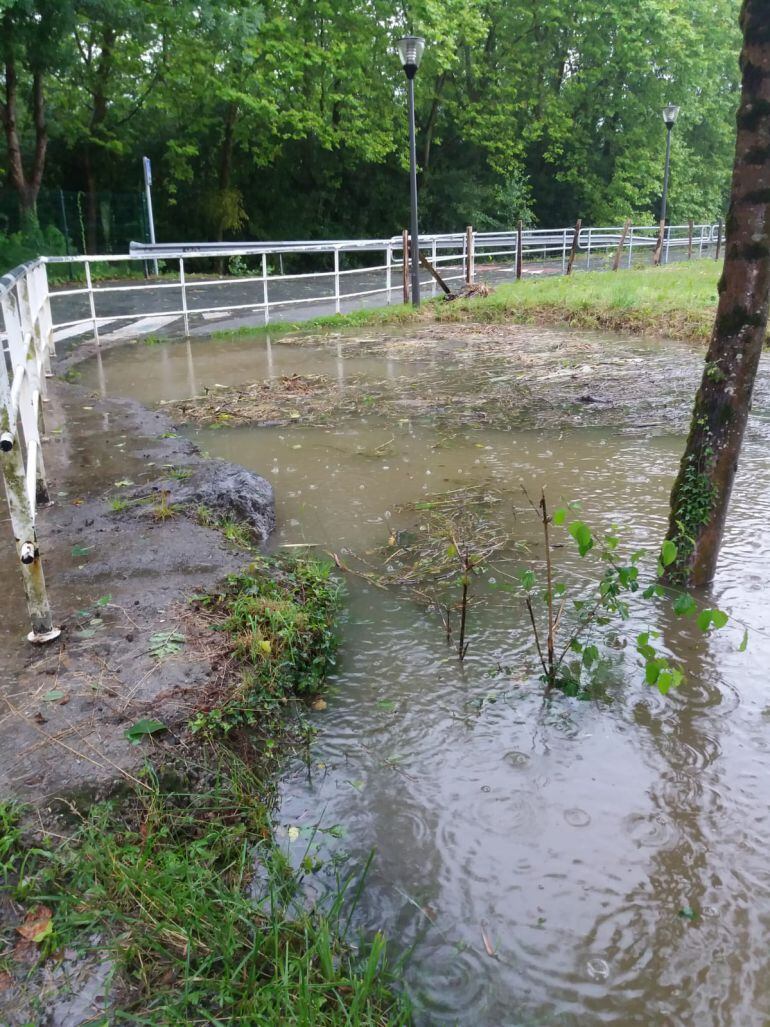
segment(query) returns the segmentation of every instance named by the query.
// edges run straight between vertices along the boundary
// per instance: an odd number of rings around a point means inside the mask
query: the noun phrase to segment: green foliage
[[[255,724],[263,717],[268,717],[293,697],[309,698],[319,693],[333,665],[338,641],[335,626],[342,586],[331,577],[331,564],[301,557],[274,559],[260,557],[251,564],[247,572],[230,576],[223,592],[196,600],[197,607],[206,612],[214,629],[226,635],[228,651],[242,672],[231,692],[207,709],[201,710],[192,723],[193,730],[218,728],[225,731],[244,723]]]
[[[266,784],[224,750],[204,769],[214,781],[205,793],[164,793],[151,776],[145,787],[123,800],[93,805],[73,837],[45,849],[22,853],[18,836],[18,809],[0,804],[0,827],[11,827],[0,836],[0,859],[5,859],[4,885],[24,911],[45,908],[51,915],[38,946],[44,958],[71,946],[91,953],[97,936],[100,958],[112,960],[116,973],[110,1018],[122,1022],[178,1024],[198,1022],[289,1023],[323,1027],[399,1025],[410,1021],[406,1004],[391,993],[393,974],[381,934],[356,951],[346,941],[351,908],[363,882],[360,875],[338,879],[336,892],[314,908],[308,908],[301,889],[301,876],[293,874],[283,853],[271,842]],[[14,852],[14,866],[24,865],[24,877],[15,880],[8,873],[8,852]],[[0,930],[4,948],[10,948],[14,940],[11,925]]]
[[[545,560],[539,575],[531,568],[524,569],[519,577],[532,627],[533,636],[547,690],[558,688],[568,695],[583,698],[595,697],[607,660],[602,657],[599,645],[605,634],[617,632],[617,624],[629,620],[631,596],[647,601],[662,599],[671,602],[674,615],[681,617],[697,616],[697,626],[702,632],[725,627],[729,615],[718,609],[699,609],[693,597],[685,593],[672,593],[658,581],[667,568],[677,560],[678,546],[670,540],[664,542],[658,559],[655,579],[640,593],[640,572],[645,551],[639,549],[622,558],[619,547],[620,539],[616,526],[602,534],[594,533],[583,520],[577,519],[567,523],[568,510],[560,508],[549,514],[544,493],[536,510],[543,527]],[[554,562],[557,551],[550,536],[553,527],[565,526],[576,545],[581,561],[591,554],[598,563],[600,575],[587,585],[583,580],[572,589],[558,579]],[[683,672],[654,644],[660,633],[649,628],[636,636],[635,648],[643,663],[645,681],[665,695],[683,682]]]

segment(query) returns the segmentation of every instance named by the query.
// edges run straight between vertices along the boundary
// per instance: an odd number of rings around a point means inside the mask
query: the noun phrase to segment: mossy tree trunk
[[[708,583],[714,576],[730,497],[748,417],[757,369],[766,334],[770,293],[770,0],[744,0],[740,17],[744,43],[741,52],[742,90],[737,119],[737,140],[726,235],[725,262],[720,282],[717,314],[701,383],[696,398],[688,440],[672,493],[668,538],[677,544],[677,558],[667,571],[669,582],[698,586]]]

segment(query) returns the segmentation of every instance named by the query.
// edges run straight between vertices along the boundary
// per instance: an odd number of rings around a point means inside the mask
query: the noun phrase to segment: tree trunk
[[[741,55],[742,93],[737,118],[737,139],[727,226],[724,269],[719,284],[719,303],[701,384],[697,394],[687,444],[672,493],[668,538],[677,544],[677,557],[665,575],[670,583],[704,585],[714,577],[728,505],[749,412],[756,373],[766,334],[770,288],[770,5],[767,0],[744,0],[740,18],[744,39]]]
[[[35,134],[35,146],[31,171],[28,175],[25,170],[17,122],[18,114],[18,89],[12,18],[8,11],[2,21],[4,71],[5,75],[5,98],[0,103],[0,116],[5,134],[8,174],[12,186],[17,194],[22,232],[37,229],[37,201],[42,181],[48,141],[45,114],[43,76],[41,71],[37,70],[33,73],[32,112]]]

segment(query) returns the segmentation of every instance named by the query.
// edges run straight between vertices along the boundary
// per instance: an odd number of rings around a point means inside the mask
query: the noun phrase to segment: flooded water
[[[615,650],[604,702],[542,697],[526,612],[518,600],[494,588],[505,576],[539,557],[537,525],[519,483],[535,497],[544,485],[552,503],[580,499],[584,519],[597,528],[621,524],[623,545],[658,547],[702,354],[687,347],[606,336],[502,329],[454,338],[434,329],[417,339],[340,339],[321,345],[255,340],[129,347],[104,354],[101,367],[83,367],[88,383],[148,402],[185,397],[207,388],[295,372],[325,374],[340,392],[355,392],[358,402],[312,424],[208,429],[194,434],[203,449],[260,471],[275,485],[279,526],[274,546],[305,543],[355,566],[377,565],[379,548],[401,532],[419,533],[430,498],[475,485],[498,500],[483,515],[530,548],[493,558],[474,586],[481,603],[470,611],[470,651],[462,668],[446,642],[440,619],[404,593],[349,576],[340,660],[309,760],[286,769],[278,831],[297,866],[308,850],[323,864],[305,879],[310,895],[334,887],[335,875],[376,855],[357,913],[361,928],[384,930],[399,953],[414,945],[406,978],[419,1023],[475,1025],[762,1025],[770,1023],[770,819],[766,792],[770,775],[770,614],[763,598],[770,555],[765,526],[770,494],[770,388],[764,366],[734,497],[719,574],[706,603],[730,611],[730,625],[712,638],[661,610],[634,608],[627,637],[650,625],[686,671],[682,688],[664,698],[646,686],[633,647]],[[568,546],[553,552],[570,583],[601,573],[594,562],[579,563]],[[738,652],[745,625],[750,629],[747,652]]]

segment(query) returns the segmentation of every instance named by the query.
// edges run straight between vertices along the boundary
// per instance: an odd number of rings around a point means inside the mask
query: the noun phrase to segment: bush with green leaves
[[[621,551],[618,528],[613,525],[608,532],[596,533],[576,514],[580,505],[576,503],[550,511],[543,491],[538,504],[531,503],[543,530],[544,560],[540,573],[529,566],[520,573],[518,583],[523,593],[546,692],[556,688],[572,696],[586,697],[592,694],[603,662],[600,645],[604,631],[615,631],[618,622],[627,622],[631,615],[630,598],[634,596],[649,601],[659,599],[670,603],[676,617],[695,617],[698,628],[704,632],[724,627],[728,620],[726,612],[715,608],[700,609],[692,595],[665,587],[660,580],[666,568],[676,560],[677,545],[668,540],[663,544],[652,579],[644,588],[640,577],[645,551],[638,549],[625,556]],[[683,671],[655,644],[660,634],[651,628],[635,635],[635,648],[643,663],[645,680],[665,695],[683,681]],[[564,529],[575,544],[581,561],[590,555],[598,562],[600,574],[588,588],[581,582],[571,590],[565,581],[560,580],[554,562],[553,529]]]

